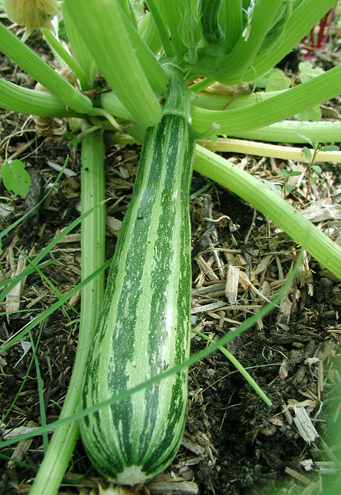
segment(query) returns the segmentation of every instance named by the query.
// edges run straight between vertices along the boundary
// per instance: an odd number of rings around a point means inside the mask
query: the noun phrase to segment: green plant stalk
[[[318,122],[296,121],[283,121],[272,125],[249,131],[231,132],[229,136],[247,139],[252,139],[261,141],[276,142],[301,143],[306,142],[297,134],[302,134],[308,137],[313,141],[317,141],[325,143],[341,142],[341,121],[322,121]]]
[[[82,114],[86,113],[93,107],[90,99],[75,89],[56,72],[34,53],[28,46],[23,43],[0,22],[0,50],[14,62],[16,63],[43,86],[72,109],[77,112]]]
[[[122,19],[130,40],[133,46],[133,49],[149,82],[154,92],[162,95],[167,91],[168,81],[168,76],[158,61],[154,54],[143,40],[136,29],[134,28],[125,15],[122,15]]]
[[[221,78],[221,82],[228,84],[237,84],[241,82],[253,81],[257,78],[265,74],[284,58],[291,49],[295,46],[303,39],[313,26],[315,26],[324,15],[333,7],[335,0],[319,0],[317,3],[316,0],[303,0],[294,10],[289,20],[286,25],[286,29],[284,35],[277,48],[275,48],[269,54],[259,55],[252,61],[252,63],[243,75],[227,74],[225,78]]]
[[[304,162],[308,161],[304,153],[301,148],[275,145],[259,142],[227,138],[218,138],[214,145],[208,140],[197,140],[197,143],[205,148],[215,152],[228,152],[241,153],[245,154],[278,158],[286,160],[294,160]],[[341,151],[320,151],[318,155],[318,162],[324,162],[341,163]]]
[[[216,82],[215,79],[208,77],[198,82],[193,84],[194,85],[189,86],[189,90],[194,93],[196,93],[202,91],[208,87]]]
[[[77,411],[81,384],[94,329],[104,295],[104,272],[103,272],[82,288],[81,316],[77,351],[75,364],[60,418],[68,417]],[[70,459],[79,434],[78,422],[74,421],[55,430],[49,448],[32,486],[30,495],[45,494],[53,495],[57,492]],[[81,170],[81,185],[82,189],[81,202],[81,210],[83,214],[100,203],[105,199],[105,186],[104,149],[102,131],[96,131],[86,136],[82,141]],[[105,256],[105,208],[104,203],[83,220],[81,226],[81,244],[82,254],[81,275],[83,280],[103,265]]]
[[[212,111],[200,108],[192,105],[191,110],[194,130],[199,133],[205,131],[213,122],[217,122],[221,126],[220,134],[229,134],[250,131],[288,118],[316,105],[324,102],[340,94],[341,90],[341,66],[337,66],[307,82],[285,91],[278,95],[266,100],[247,107],[233,110],[217,111]]]
[[[243,25],[243,19],[242,0],[223,0],[219,15],[219,20],[223,30],[225,34],[225,46],[228,53],[232,50],[238,39]]]
[[[179,32],[179,27],[184,16],[185,10],[185,2],[181,2],[178,0],[159,0],[159,4],[165,20],[169,28],[173,47],[174,47],[174,51],[177,62],[181,64],[188,50],[181,39]],[[158,25],[158,19],[154,18],[160,33],[160,29]]]
[[[265,38],[282,3],[282,0],[272,0],[271,5],[268,0],[258,0],[255,4],[254,10],[251,22],[251,28],[248,40],[241,31],[237,42],[229,55],[219,62],[219,66],[216,68],[215,73],[219,81],[225,76],[238,75],[242,74],[249,67],[256,56]]]
[[[45,38],[50,45],[75,74],[79,80],[82,91],[90,90],[91,86],[89,83],[88,77],[83,69],[61,44],[50,30],[46,28],[42,27],[41,30]]]
[[[164,18],[162,10],[157,0],[147,0],[146,2],[153,18],[156,28],[158,31],[162,44],[165,53],[168,58],[172,58],[174,55],[174,49],[172,44],[170,40],[170,35],[168,29],[167,24]]]
[[[341,248],[324,234],[308,220],[265,184],[223,158],[197,145],[194,169],[218,183],[251,204],[264,215],[268,217],[291,237],[297,243],[305,249],[336,276],[341,279]]]
[[[0,106],[9,110],[29,115],[36,115],[44,117],[54,117],[58,118],[69,117],[77,117],[81,118],[85,116],[75,111],[70,108],[57,97],[47,92],[34,90],[18,86],[4,79],[0,78]]]
[[[71,47],[72,53],[76,60],[85,72],[87,76],[87,81],[91,84],[95,76],[96,72],[96,68],[94,60],[92,56],[83,41],[80,35],[76,25],[71,21],[69,13],[67,6],[69,2],[63,2],[62,6],[62,10],[63,18],[65,24],[68,37]]]
[[[266,404],[270,407],[272,404],[271,400],[268,398],[261,388],[255,381],[247,371],[235,357],[224,347],[219,346],[219,349],[236,368],[239,371],[249,384],[256,392]],[[192,329],[192,333],[193,332],[205,339],[213,344],[215,341],[203,333]]]
[[[134,49],[134,45],[127,30],[128,23],[133,30],[130,22],[125,22],[124,17],[125,16],[116,0],[98,0],[94,2],[90,0],[66,0],[71,20],[76,24],[84,43],[92,54],[97,62],[110,87],[114,89],[123,104],[131,114],[135,120],[146,127],[155,125],[161,120],[162,111],[140,62]],[[144,44],[146,58],[152,57],[156,60],[148,48]],[[142,51],[138,54],[142,57]]]
[[[224,110],[226,106],[229,111],[233,109],[246,107],[264,101],[281,94],[289,90],[280,90],[282,91],[256,92],[248,94],[225,95],[216,93],[211,93],[203,91],[199,93],[197,92],[191,95],[191,104],[209,110]],[[234,86],[230,86],[229,88],[232,94]],[[188,88],[190,89],[200,84],[198,83]],[[208,86],[214,83],[212,82]]]
[[[139,33],[143,40],[154,54],[159,53],[162,49],[162,43],[153,18],[150,12],[146,12],[144,16],[140,20],[138,24]]]
[[[122,10],[131,23],[133,27],[137,30],[137,24],[133,8],[132,7],[130,0],[117,0]]]

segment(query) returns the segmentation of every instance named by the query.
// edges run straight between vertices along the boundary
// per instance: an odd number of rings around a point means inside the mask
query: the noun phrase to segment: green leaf
[[[31,183],[30,177],[28,173],[25,169],[25,164],[21,161],[17,159],[13,161],[4,165],[1,170],[1,176],[3,179],[5,187],[9,190],[25,198],[28,194]]]
[[[291,79],[285,76],[283,71],[279,69],[274,69],[270,75],[269,78],[268,82],[265,88],[266,93],[267,92],[272,91],[276,91],[288,89],[291,85]]]
[[[317,174],[321,174],[322,173],[322,169],[317,165],[312,165],[312,167],[311,167]]]
[[[317,105],[304,111],[296,115],[296,119],[303,121],[318,121],[321,119],[322,115],[321,109],[320,109],[319,105]]]
[[[297,136],[304,140],[304,141],[308,143],[313,147],[314,147],[313,144],[312,140],[306,136],[302,134],[299,134],[298,132]]]
[[[318,67],[314,68],[310,62],[306,61],[307,62],[301,62],[298,66],[300,73],[300,81],[303,83],[308,81],[324,73],[325,72],[322,68]]]
[[[327,145],[322,147],[321,146],[321,151],[338,151],[341,149],[338,146],[334,145]]]
[[[289,173],[290,178],[291,177],[294,176],[298,176],[302,175],[302,172],[300,171],[293,171]]]
[[[284,169],[279,172],[276,172],[281,175],[285,178],[285,179],[289,177],[289,175],[287,171],[287,170]]]
[[[308,160],[310,160],[312,156],[311,151],[309,148],[305,147],[303,147],[302,150]]]
[[[295,190],[295,186],[291,185],[287,183],[286,185],[285,183],[285,187],[288,192],[291,192],[294,188]]]

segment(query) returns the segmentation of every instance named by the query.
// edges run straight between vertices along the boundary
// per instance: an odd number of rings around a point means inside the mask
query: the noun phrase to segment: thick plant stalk
[[[251,65],[253,60],[256,56],[266,36],[268,31],[271,27],[278,10],[281,6],[282,0],[273,0],[270,2],[267,0],[258,0],[255,4],[253,13],[249,21],[249,33],[241,32],[239,38],[230,54],[224,58],[216,69],[217,80],[223,82],[225,76],[237,75],[241,74]]]
[[[0,22],[0,50],[14,62],[16,63],[43,86],[73,110],[83,114],[88,112],[92,107],[92,103],[90,99],[75,89],[28,47],[24,44]]]
[[[152,53],[139,37],[139,46],[135,45],[137,33],[127,18],[116,0],[66,0],[65,4],[71,19],[75,23],[84,42],[95,59],[109,85],[117,94],[121,101],[136,121],[145,126],[154,126],[161,120],[162,112],[160,105],[153,92],[152,83],[149,78],[160,86],[164,81],[164,71]],[[153,62],[155,71],[149,74],[145,73],[143,66],[150,67]],[[136,48],[140,52],[137,57]]]
[[[272,125],[249,131],[231,132],[229,136],[245,139],[249,139],[268,142],[285,143],[307,143],[299,135],[304,135],[314,142],[325,143],[340,143],[341,139],[341,121],[326,121],[322,120],[317,122],[288,120],[272,124]]]
[[[282,146],[238,139],[224,138],[218,138],[214,145],[208,140],[197,141],[197,144],[199,144],[205,148],[215,152],[228,152],[241,153],[245,154],[278,158],[288,160],[294,160],[306,162],[309,162],[302,149],[294,147]],[[326,162],[341,163],[341,151],[319,151],[317,160],[320,162]]]
[[[308,220],[275,192],[263,183],[223,158],[197,145],[194,169],[225,187],[252,205],[287,233],[291,238],[305,249],[336,276],[341,279],[341,248],[324,234]]]
[[[220,125],[220,134],[234,134],[235,137],[238,132],[250,131],[285,119],[297,114],[313,106],[324,102],[340,94],[341,90],[341,66],[337,66],[309,81],[283,92],[278,95],[250,106],[233,110],[217,111],[213,111],[192,106],[191,111],[193,122],[193,128],[198,133],[203,132],[215,122]]]
[[[92,82],[96,72],[96,66],[93,57],[83,42],[76,25],[71,21],[68,10],[64,2],[62,6],[63,18],[66,28],[67,33],[73,56],[80,65],[87,75],[88,79],[88,82]]]
[[[236,75],[233,73],[227,74],[220,81],[229,84],[235,84],[248,81],[253,81],[266,73],[282,60],[294,46],[296,46],[305,36],[333,6],[336,0],[303,0],[293,11],[291,16],[286,25],[286,29],[283,37],[277,47],[267,54],[257,56],[249,67],[242,76],[240,74]]]
[[[82,288],[81,318],[76,359],[69,387],[60,418],[65,418],[77,412],[81,385],[96,320],[102,303],[104,292],[104,272]],[[78,421],[74,421],[56,429],[53,436],[46,455],[37,475],[30,493],[32,495],[53,495],[57,492],[74,449],[79,433]],[[81,202],[82,214],[101,203],[105,199],[104,188],[105,181],[104,160],[104,149],[102,131],[96,131],[87,135],[82,142],[82,158],[81,185],[82,189]],[[83,220],[81,226],[81,241],[82,257],[81,272],[82,280],[90,275],[104,263],[105,253],[105,208],[103,204]]]
[[[82,119],[83,115],[73,110],[55,96],[44,91],[33,90],[16,85],[4,79],[0,78],[0,106],[9,110],[29,115],[37,115],[43,117],[59,118],[66,117],[78,117]]]

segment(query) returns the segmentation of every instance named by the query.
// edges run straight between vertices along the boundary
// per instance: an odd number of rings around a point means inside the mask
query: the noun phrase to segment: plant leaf
[[[29,175],[25,168],[25,164],[21,161],[16,159],[14,161],[7,163],[2,167],[1,172],[1,176],[3,179],[5,187],[9,190],[25,198],[28,194],[31,183],[31,180]]]
[[[304,141],[308,143],[313,147],[313,143],[311,139],[306,136],[302,134],[299,134],[298,132],[297,136],[304,140]]]
[[[321,146],[321,151],[338,151],[340,150],[339,146],[333,145],[327,145],[322,147]]]
[[[312,155],[311,152],[311,150],[309,148],[305,147],[303,147],[302,150],[308,160],[310,160]]]
[[[324,73],[325,72],[322,68],[318,67],[314,68],[310,62],[306,61],[307,62],[301,62],[298,66],[300,73],[300,81],[303,83],[308,81]]]
[[[311,167],[317,174],[321,174],[322,173],[322,169],[317,165],[312,165],[312,167]]]
[[[304,111],[296,115],[296,119],[303,121],[318,121],[321,119],[322,115],[321,109],[320,109],[319,105],[317,105]]]

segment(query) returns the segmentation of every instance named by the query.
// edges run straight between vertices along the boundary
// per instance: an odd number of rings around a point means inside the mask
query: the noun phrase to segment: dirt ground
[[[183,443],[171,466],[147,486],[151,493],[236,495],[271,494],[313,494],[330,484],[336,492],[341,441],[340,414],[340,374],[336,368],[341,364],[340,331],[341,282],[306,253],[294,282],[277,309],[227,346],[272,401],[269,408],[222,353],[214,353],[190,368],[187,422]],[[208,188],[191,202],[193,270],[192,327],[215,340],[236,327],[276,295],[285,282],[297,257],[296,246],[282,231],[247,204],[224,189],[196,173],[193,177],[192,194],[209,184]],[[3,239],[1,261],[4,272],[10,278],[19,268],[19,249],[27,254],[38,253],[66,226],[79,217],[80,189],[80,149],[75,150],[68,144],[66,122],[56,120],[54,131],[45,137],[37,134],[34,119],[0,109],[1,150],[0,163],[20,150],[19,158],[26,163],[35,186],[27,200],[14,198],[11,208],[1,209],[2,230],[29,211],[58,175],[52,164],[62,165],[68,155],[70,175],[64,175],[42,207],[26,221]],[[78,318],[81,300],[79,294],[71,301],[75,311],[67,307],[52,314],[43,325],[38,354],[47,420],[49,424],[58,419],[70,378],[77,346]],[[0,414],[3,419],[20,390],[19,396],[2,426],[4,435],[21,427],[33,427],[41,424],[36,367],[32,365],[24,386],[20,392],[32,355],[18,343],[0,356]],[[140,151],[138,146],[119,149],[115,146],[106,146],[106,180],[108,224],[106,254],[110,259],[115,249],[117,224],[109,219],[122,220],[131,195]],[[0,452],[15,460],[0,459],[0,494],[27,494],[43,457],[42,437],[36,437],[15,449],[11,447]],[[8,315],[4,305],[1,309],[0,340],[2,344],[58,298],[39,273],[32,273],[20,287],[18,312]],[[80,282],[80,231],[78,227],[48,254],[57,261],[43,270],[44,274],[63,295]],[[79,440],[60,490],[60,494],[89,493],[99,478],[91,466]],[[339,207],[341,202],[341,166],[333,163],[319,163],[323,171],[314,190],[314,204],[327,200]],[[234,154],[225,155],[261,179],[278,182],[277,172],[289,163],[278,160]],[[4,78],[33,88],[34,82],[2,56],[0,70]],[[316,216],[313,221],[340,243],[340,217],[321,220]],[[306,179],[287,200],[304,211]],[[240,267],[237,290],[228,289],[227,273]],[[192,354],[208,345],[206,340],[192,333]],[[331,63],[327,51],[319,56],[319,64]],[[42,45],[38,35],[28,42],[38,50]],[[340,98],[329,103],[336,112],[340,112]],[[1,183],[0,196],[11,197]],[[35,340],[40,329],[35,329],[32,336]]]

